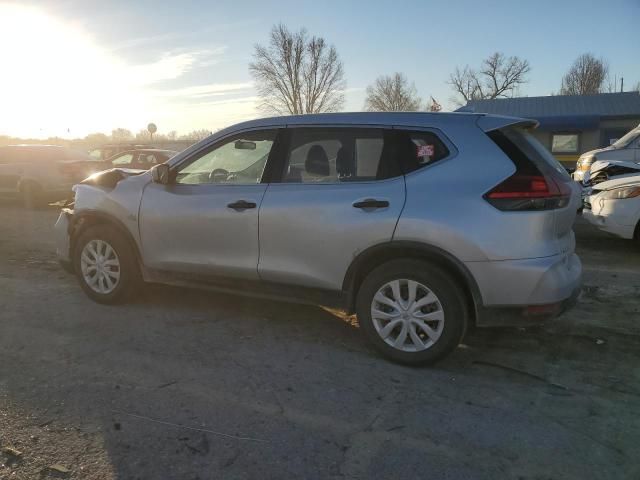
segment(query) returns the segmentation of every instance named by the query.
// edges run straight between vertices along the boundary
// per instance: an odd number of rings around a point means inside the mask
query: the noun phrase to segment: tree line
[[[0,145],[9,145],[18,143],[39,144],[59,145],[64,146],[85,146],[88,148],[111,143],[151,143],[158,144],[176,142],[188,142],[195,143],[209,136],[212,132],[206,129],[202,129],[194,130],[186,134],[179,135],[176,131],[171,131],[165,134],[161,133],[155,133],[152,139],[149,131],[145,129],[141,129],[138,133],[134,134],[131,130],[124,128],[114,128],[110,135],[99,132],[89,134],[82,138],[68,139],[57,137],[50,137],[46,139],[29,139],[0,135]]]
[[[310,36],[304,28],[294,33],[280,23],[273,28],[267,45],[256,44],[254,48],[254,61],[250,63],[249,68],[261,100],[260,109],[270,114],[302,114],[340,111],[344,104],[344,91],[346,84],[344,66],[335,48],[322,37]],[[451,100],[459,106],[475,100],[502,98],[518,96],[523,85],[527,83],[531,67],[528,61],[517,56],[507,56],[501,52],[495,52],[482,61],[479,67],[456,67],[447,80],[453,94]],[[378,77],[366,89],[364,109],[370,111],[439,111],[442,107],[432,96],[427,102],[418,95],[415,85],[401,71]],[[590,53],[584,53],[577,58],[562,78],[559,95],[582,95],[617,91],[616,81],[612,80],[607,61]],[[634,88],[640,92],[640,82]]]

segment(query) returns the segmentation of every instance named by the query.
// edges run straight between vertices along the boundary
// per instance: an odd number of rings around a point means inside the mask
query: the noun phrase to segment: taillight
[[[561,179],[554,179],[552,174],[545,176],[541,174],[528,175],[517,172],[496,186],[484,195],[485,199],[497,209],[507,211],[547,210],[561,208],[568,205],[571,197],[571,188]]]

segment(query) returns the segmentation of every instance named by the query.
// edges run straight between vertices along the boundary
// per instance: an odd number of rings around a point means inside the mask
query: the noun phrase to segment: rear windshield
[[[520,171],[525,172],[533,164],[540,172],[544,173],[552,169],[556,171],[564,177],[570,178],[568,172],[552,154],[532,135],[527,131],[521,128],[506,128],[489,132],[488,135],[516,165]]]

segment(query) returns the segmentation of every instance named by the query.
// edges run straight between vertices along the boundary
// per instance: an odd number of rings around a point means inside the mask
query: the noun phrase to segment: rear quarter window
[[[450,155],[450,150],[442,140],[434,132],[422,131],[399,130],[397,140],[398,156],[403,173],[409,173],[434,164],[446,158]]]

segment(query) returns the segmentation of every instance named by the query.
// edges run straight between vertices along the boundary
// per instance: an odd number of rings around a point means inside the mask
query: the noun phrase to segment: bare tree
[[[151,136],[150,132],[146,129],[141,129],[135,136],[136,141],[148,142],[151,140]]]
[[[376,79],[373,85],[368,86],[366,90],[365,109],[369,111],[419,111],[422,101],[418,95],[414,83],[410,84],[404,74],[397,72],[391,76],[387,75],[381,76]]]
[[[476,70],[467,65],[462,69],[456,67],[455,71],[451,74],[448,82],[452,87],[457,96],[452,99],[461,105],[472,100],[485,99],[492,99],[502,97],[511,97],[515,95],[519,87],[528,81],[526,77],[531,69],[528,61],[515,56],[507,57],[502,53],[496,52],[482,62],[480,69]]]
[[[203,139],[206,138],[211,135],[211,131],[204,129],[200,129],[198,130],[194,130],[187,134],[183,135],[182,135],[178,138],[181,140],[190,140],[195,142]]]
[[[580,95],[600,93],[606,90],[609,68],[607,63],[602,59],[598,59],[590,53],[585,53],[578,57],[564,76],[562,80],[561,94],[568,95]]]
[[[123,142],[132,140],[134,138],[133,135],[130,130],[123,128],[117,128],[113,130],[112,129],[112,134],[111,136],[113,141],[119,142]]]
[[[302,29],[298,32],[291,32],[282,23],[272,28],[268,46],[255,45],[254,60],[249,66],[249,70],[256,82],[259,95],[262,100],[260,107],[267,112],[279,114],[298,114],[328,112],[340,110],[344,102],[343,92],[345,85],[343,65],[334,46],[329,46],[322,37],[309,36],[306,30]]]

